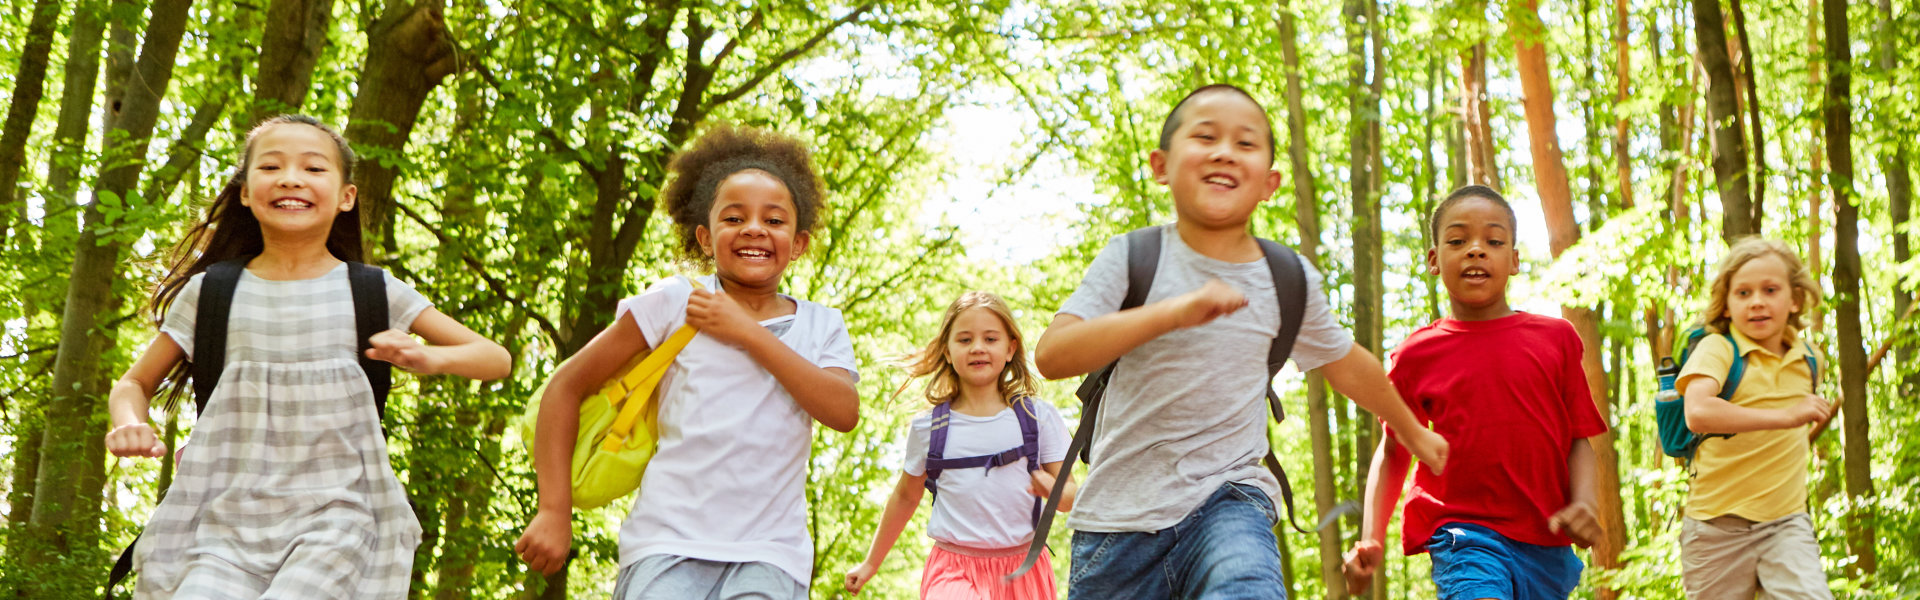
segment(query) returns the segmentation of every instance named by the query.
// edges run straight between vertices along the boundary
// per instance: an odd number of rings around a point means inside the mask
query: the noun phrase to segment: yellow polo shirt
[[[1810,425],[1796,427],[1740,433],[1730,438],[1707,438],[1696,451],[1691,489],[1685,515],[1698,520],[1733,515],[1756,521],[1770,521],[1806,510]],[[1800,403],[1811,390],[1812,374],[1804,359],[1809,346],[1796,340],[1784,356],[1763,348],[1736,330],[1733,334],[1746,358],[1745,370],[1731,403],[1739,406],[1762,409],[1784,409]],[[1711,333],[1699,342],[1677,379],[1676,388],[1684,390],[1693,377],[1704,377],[1724,383],[1734,350],[1725,337]]]

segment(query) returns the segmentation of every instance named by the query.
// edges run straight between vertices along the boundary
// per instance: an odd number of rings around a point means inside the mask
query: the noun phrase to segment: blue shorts
[[[1540,546],[1511,540],[1489,528],[1472,524],[1452,522],[1442,525],[1426,545],[1433,562],[1432,575],[1441,600],[1503,599],[1508,600],[1565,600],[1578,584],[1584,566],[1569,546]]]

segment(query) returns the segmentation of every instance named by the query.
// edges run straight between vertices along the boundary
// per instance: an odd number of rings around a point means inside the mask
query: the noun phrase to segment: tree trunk
[[[1320,230],[1316,183],[1311,168],[1297,42],[1297,15],[1289,0],[1282,0],[1279,35],[1286,67],[1286,91],[1289,162],[1296,219],[1300,240],[1298,250],[1305,260],[1317,265]],[[1329,426],[1327,393],[1324,378],[1317,370],[1307,374],[1308,409],[1314,472],[1314,496],[1317,514],[1328,515],[1338,503],[1336,475],[1333,471],[1332,432]],[[1337,521],[1318,533],[1320,577],[1330,599],[1344,593],[1344,581],[1340,569],[1342,552],[1340,526]]]
[[[1810,272],[1817,280],[1825,267],[1821,242],[1821,219],[1823,215],[1824,147],[1823,142],[1825,122],[1814,124],[1809,152],[1810,163],[1807,223],[1807,265]],[[1823,63],[1820,29],[1821,0],[1808,0],[1807,45],[1809,69],[1808,81],[1817,96],[1825,93],[1821,90],[1824,84]],[[1821,305],[1817,303],[1811,307],[1807,307],[1810,330],[1817,336],[1824,331],[1825,313]]]
[[[457,56],[444,21],[442,0],[419,0],[413,3],[395,2],[389,5],[368,31],[368,51],[360,73],[360,87],[352,106],[345,136],[361,148],[377,149],[379,154],[401,156],[424,103],[434,88],[457,69]],[[384,257],[395,247],[391,235],[393,222],[392,191],[399,165],[384,159],[362,161],[356,180],[363,227],[367,229],[370,255]]]
[[[1741,57],[1735,63],[1738,67],[1737,73],[1746,93],[1746,115],[1751,133],[1753,156],[1752,199],[1749,205],[1751,230],[1756,236],[1764,231],[1764,205],[1769,172],[1766,159],[1762,106],[1757,85],[1757,75],[1754,65],[1755,60],[1748,37],[1745,16],[1741,0],[1730,0],[1730,12],[1734,23],[1738,46]]]
[[[100,516],[98,503],[84,504],[99,489],[85,490],[93,471],[104,468],[105,452],[98,436],[106,429],[101,396],[86,393],[105,391],[96,384],[103,380],[102,354],[113,340],[97,327],[113,308],[111,286],[117,276],[122,246],[137,233],[122,229],[103,236],[99,230],[107,225],[99,209],[103,202],[127,199],[139,180],[140,162],[159,114],[185,28],[191,0],[155,0],[143,44],[114,129],[124,133],[127,143],[108,146],[102,165],[118,165],[101,173],[94,186],[96,196],[85,212],[85,227],[80,236],[69,282],[50,402],[35,487],[33,513],[24,535],[44,552],[27,559],[27,567],[44,574],[29,584],[30,590],[90,579],[98,565],[85,563],[94,553]],[[73,561],[62,565],[61,557]]]
[[[1854,197],[1854,172],[1851,148],[1851,56],[1847,9],[1845,0],[1823,0],[1827,82],[1824,106],[1832,189],[1836,208],[1834,288],[1839,301],[1836,318],[1839,331],[1838,347],[1840,359],[1846,486],[1850,501],[1847,530],[1849,546],[1856,561],[1848,567],[1852,576],[1871,575],[1877,571],[1875,495],[1871,471],[1870,423],[1866,395],[1867,378],[1860,298],[1863,275],[1858,246],[1859,208]]]
[[[1723,209],[1723,237],[1730,246],[1734,240],[1759,232],[1752,218],[1752,199],[1749,188],[1745,138],[1740,126],[1736,86],[1727,50],[1725,21],[1718,0],[1692,0],[1698,51],[1708,76],[1708,116],[1713,128],[1713,161],[1717,189]]]
[[[1573,216],[1571,191],[1558,140],[1549,67],[1543,42],[1545,32],[1533,0],[1509,12],[1522,89],[1535,181],[1549,232],[1550,251],[1556,259],[1580,239],[1580,229]],[[1594,445],[1598,480],[1594,483],[1603,535],[1593,549],[1594,563],[1602,569],[1616,569],[1621,566],[1619,555],[1626,539],[1618,469],[1618,457],[1613,442],[1615,435],[1612,430],[1599,436]],[[1582,364],[1591,396],[1604,422],[1612,423],[1607,376],[1600,361],[1603,344],[1596,313],[1588,307],[1562,306],[1563,317],[1573,324],[1584,346]],[[1601,590],[1603,597],[1611,594],[1610,590]]]
[[[10,97],[4,128],[0,130],[0,250],[7,246],[11,224],[17,211],[14,207],[15,202],[25,200],[16,188],[20,172],[26,160],[26,144],[44,94],[44,86],[55,23],[62,9],[59,0],[35,0],[32,16],[21,51],[19,68],[14,75],[14,90]]]
[[[249,127],[277,114],[298,112],[310,87],[312,72],[326,42],[334,0],[271,0],[266,9],[265,18],[266,29],[261,41],[258,67],[253,82],[253,101]]]
[[[1366,147],[1366,175],[1363,202],[1355,202],[1356,226],[1364,231],[1365,236],[1355,235],[1356,257],[1356,282],[1364,282],[1364,286],[1356,285],[1357,307],[1356,321],[1367,323],[1360,333],[1367,337],[1367,349],[1377,356],[1383,352],[1384,308],[1384,243],[1380,200],[1384,186],[1384,164],[1380,115],[1384,114],[1383,98],[1385,82],[1384,37],[1379,0],[1363,0],[1370,62],[1369,84],[1364,113],[1355,113],[1354,118],[1363,118]],[[1354,431],[1356,454],[1354,483],[1349,489],[1364,502],[1364,483],[1370,475],[1372,452],[1381,433],[1379,419],[1356,404],[1353,408],[1359,419]],[[1391,554],[1384,556],[1369,596],[1377,600],[1385,600],[1385,593],[1390,586],[1393,558]],[[1358,518],[1352,518],[1355,528],[1361,526]]]
[[[1623,106],[1632,99],[1631,84],[1631,57],[1630,46],[1628,0],[1615,0],[1613,40],[1616,48],[1616,89],[1614,111],[1616,118],[1613,145],[1619,202],[1623,209],[1632,209],[1634,204],[1630,142],[1631,128]],[[1656,44],[1657,38],[1649,36]]]
[[[1468,183],[1487,185],[1496,189],[1502,189],[1496,160],[1496,151],[1490,126],[1491,112],[1487,105],[1486,44],[1483,40],[1474,44],[1463,57],[1462,82],[1465,122],[1465,146],[1467,157]]]
[[[1894,228],[1892,243],[1895,262],[1903,264],[1912,258],[1910,239],[1903,229],[1911,220],[1910,206],[1912,190],[1908,140],[1895,132],[1887,142],[1892,148],[1881,155],[1882,170],[1887,182],[1891,222]],[[1897,45],[1899,24],[1894,19],[1891,0],[1880,0],[1877,5],[1879,13],[1879,69],[1890,77],[1899,72]],[[1907,324],[1888,333],[1903,341],[1895,345],[1895,371],[1914,368],[1915,346],[1911,341],[1912,324]],[[1903,375],[1896,384],[1895,398],[1920,398],[1920,370]],[[1906,315],[1914,302],[1914,294],[1908,291],[1904,282],[1896,282],[1893,292],[1893,315]],[[1905,125],[1910,116],[1889,109],[1883,118],[1892,128]],[[1890,99],[1894,94],[1885,95]]]

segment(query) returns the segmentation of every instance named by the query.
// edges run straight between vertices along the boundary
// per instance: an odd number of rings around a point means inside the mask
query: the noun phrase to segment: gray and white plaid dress
[[[390,464],[370,386],[356,359],[355,318],[345,264],[316,279],[272,282],[244,272],[235,291],[222,376],[179,459],[178,474],[141,536],[132,559],[139,576],[135,598],[301,598],[379,599],[404,597],[421,530]],[[203,277],[196,275],[181,291],[160,328],[192,356],[195,310]],[[388,274],[386,284],[392,328],[404,331],[430,303],[416,291]]]

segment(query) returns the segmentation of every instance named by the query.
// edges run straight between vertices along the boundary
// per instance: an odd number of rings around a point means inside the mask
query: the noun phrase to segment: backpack
[[[1268,382],[1287,360],[1299,332],[1307,301],[1307,282],[1303,265],[1294,251],[1274,241],[1256,238],[1267,261],[1277,293],[1281,325],[1270,346],[1267,361]],[[1157,272],[1162,241],[1162,227],[1150,226],[1127,233],[1128,243],[1128,287],[1119,311],[1143,306]],[[1067,452],[1068,460],[1078,459],[1090,463],[1090,443],[1099,406],[1118,360],[1086,376],[1076,393],[1083,405],[1080,422]],[[1024,563],[1007,578],[1019,577],[1031,568],[1044,544],[1049,524],[1064,493],[1067,476],[1058,477],[1043,509]],[[1298,525],[1294,515],[1291,483],[1270,447],[1262,461],[1278,480],[1290,527],[1303,533],[1311,532]],[[1270,383],[1265,393],[1275,422],[1283,422],[1286,414]],[[1322,517],[1321,528],[1343,513],[1356,510],[1350,502]]]
[[[202,280],[195,313],[194,342],[198,355],[190,370],[197,416],[203,413],[223,372],[229,320],[235,290],[246,265],[253,257],[247,256],[214,263],[207,268]],[[390,327],[384,270],[358,262],[347,261],[349,282],[354,308],[358,361],[371,386],[378,415],[384,420],[386,399],[391,386],[391,364],[369,358],[364,354],[371,348],[370,337]],[[125,548],[110,571],[105,597],[111,599],[114,587],[131,572],[132,551],[139,538],[137,534],[135,539]]]
[[[1022,396],[1016,400],[1013,406],[1022,434],[1022,445],[995,454],[958,458],[944,458],[952,410],[950,404],[943,402],[932,409],[929,446],[925,468],[925,487],[933,496],[933,503],[938,501],[938,481],[943,471],[952,469],[981,468],[988,470],[1024,459],[1029,473],[1039,469],[1038,448],[1038,427],[1030,397]],[[1034,497],[1032,520],[1037,526],[1043,508],[1041,498]]]
[[[1659,383],[1655,398],[1655,411],[1661,448],[1664,454],[1690,463],[1702,442],[1709,438],[1730,438],[1737,434],[1699,434],[1691,430],[1686,422],[1683,394],[1675,388],[1677,377],[1697,346],[1710,333],[1703,327],[1696,326],[1685,332],[1678,363],[1671,357],[1662,359],[1656,371]],[[1731,401],[1742,380],[1746,361],[1737,339],[1729,333],[1719,333],[1732,346],[1733,355],[1728,372],[1717,396],[1724,400]],[[1817,392],[1820,373],[1817,359],[1809,344],[1803,358],[1809,368],[1813,391]]]

